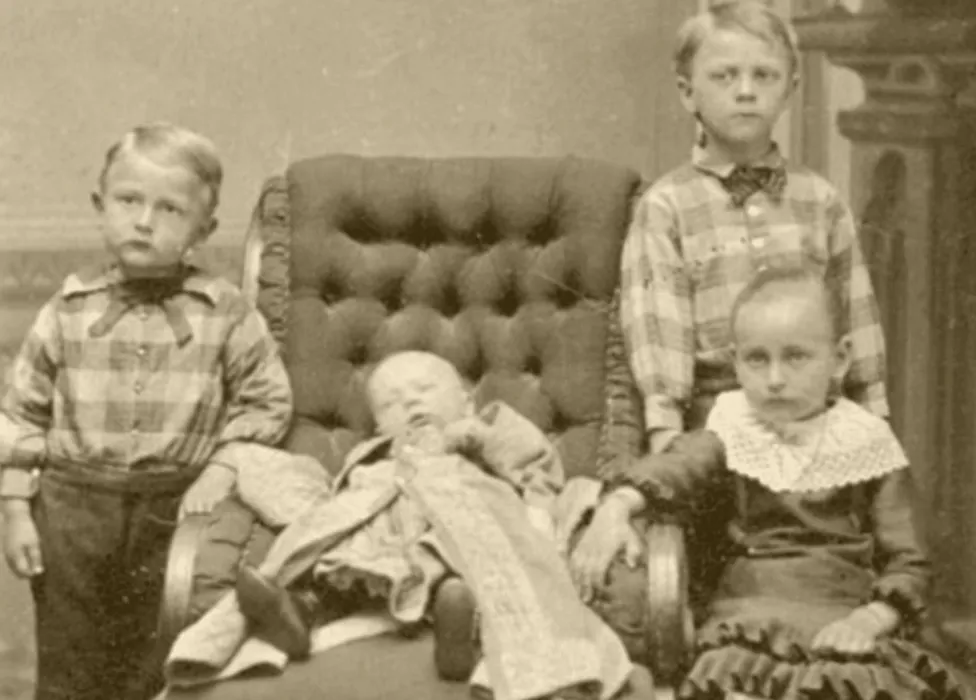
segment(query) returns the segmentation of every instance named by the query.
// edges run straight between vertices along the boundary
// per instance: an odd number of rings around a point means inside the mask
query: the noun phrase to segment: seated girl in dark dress
[[[855,700],[961,698],[960,690],[943,663],[914,642],[931,573],[912,521],[912,476],[905,454],[886,422],[838,395],[849,361],[849,338],[837,338],[838,303],[826,290],[822,276],[799,267],[763,270],[736,300],[731,318],[735,368],[741,389],[718,396],[704,429],[683,434],[667,452],[634,463],[616,475],[614,495],[654,514],[686,508],[717,486],[733,496],[728,529],[734,549],[710,601],[707,620],[700,629],[696,661],[678,697],[838,698]]]

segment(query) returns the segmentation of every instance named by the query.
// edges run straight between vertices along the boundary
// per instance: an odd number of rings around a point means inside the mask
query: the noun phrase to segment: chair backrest
[[[380,158],[334,155],[301,161],[265,184],[249,236],[244,288],[253,292],[281,346],[296,395],[296,423],[287,443],[290,449],[317,457],[334,473],[348,450],[374,428],[363,389],[367,370],[387,354],[404,349],[426,349],[452,361],[472,386],[478,403],[502,399],[538,424],[557,444],[569,475],[588,474],[619,454],[636,454],[642,441],[641,412],[620,339],[616,302],[620,252],[640,177],[626,168],[580,158],[467,158],[459,159]]]

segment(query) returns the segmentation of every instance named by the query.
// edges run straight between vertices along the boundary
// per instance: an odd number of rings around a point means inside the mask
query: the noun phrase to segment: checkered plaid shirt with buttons
[[[761,267],[781,262],[806,260],[822,269],[828,284],[836,287],[846,306],[843,326],[852,341],[853,361],[845,386],[848,396],[876,414],[887,417],[888,407],[885,385],[885,347],[877,305],[858,241],[853,216],[832,185],[814,172],[789,164],[775,147],[758,165],[780,172],[783,176],[769,179],[774,186],[758,187],[745,198],[740,191],[735,198],[723,181],[733,175],[734,165],[710,159],[701,148],[695,148],[691,161],[657,180],[638,200],[622,254],[622,321],[631,365],[645,401],[645,418],[653,452],[663,450],[683,427],[683,416],[696,390],[696,375],[731,374],[732,356],[728,320],[734,298]]]
[[[290,422],[292,398],[288,377],[275,343],[262,317],[232,284],[192,269],[168,300],[157,303],[130,303],[118,309],[120,277],[115,268],[101,269],[69,276],[58,293],[41,309],[12,367],[11,381],[0,404],[0,464],[4,469],[1,491],[8,496],[23,495],[26,472],[54,461],[83,464],[91,469],[126,472],[162,469],[196,470],[216,461],[232,468],[246,442],[274,444],[282,438]]]

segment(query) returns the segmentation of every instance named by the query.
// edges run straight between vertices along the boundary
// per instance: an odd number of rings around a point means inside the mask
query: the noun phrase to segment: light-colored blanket
[[[285,587],[311,569],[328,576],[347,566],[389,583],[387,614],[362,614],[343,619],[313,632],[314,653],[351,640],[392,631],[401,623],[419,619],[427,606],[435,563],[442,563],[468,581],[479,604],[484,659],[470,680],[474,686],[490,690],[499,700],[525,700],[549,695],[568,687],[589,688],[594,697],[607,698],[620,690],[632,668],[616,635],[580,602],[555,543],[527,524],[526,507],[512,486],[524,493],[562,473],[551,448],[539,450],[541,434],[533,435],[524,418],[507,408],[491,413],[491,424],[504,439],[485,445],[484,456],[490,472],[462,456],[424,457],[421,464],[383,458],[369,462],[383,443],[369,443],[350,457],[332,493],[314,461],[264,449],[260,458],[244,460],[238,467],[240,496],[273,525],[286,525],[259,570]],[[165,669],[172,686],[210,682],[258,667],[280,670],[288,663],[281,652],[250,636],[233,591],[176,640]],[[558,517],[558,538],[567,538],[600,487],[594,481],[576,481],[548,506]],[[288,513],[301,514],[289,522]]]

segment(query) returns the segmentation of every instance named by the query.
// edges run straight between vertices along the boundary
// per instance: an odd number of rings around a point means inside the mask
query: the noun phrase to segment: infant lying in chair
[[[312,629],[368,608],[385,610],[401,629],[409,631],[430,617],[434,626],[436,666],[443,677],[469,680],[503,698],[542,698],[571,691],[574,696],[608,698],[623,688],[632,668],[621,642],[579,599],[560,551],[553,514],[564,478],[555,448],[531,422],[503,403],[491,403],[478,414],[454,366],[433,354],[410,352],[392,355],[376,367],[368,379],[367,392],[379,436],[354,448],[329,492],[317,463],[309,470],[306,457],[285,456],[281,468],[271,469],[265,463],[240,467],[238,489],[242,500],[268,519],[286,525],[259,569],[242,569],[236,590],[178,639],[166,667],[173,684],[217,679],[238,648],[223,644],[231,653],[216,658],[211,650],[216,629],[225,641],[235,628],[238,647],[249,634],[291,659],[309,654]]]

